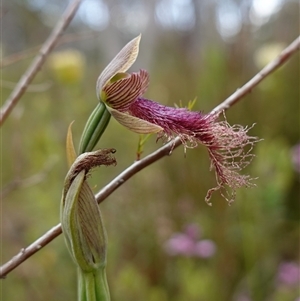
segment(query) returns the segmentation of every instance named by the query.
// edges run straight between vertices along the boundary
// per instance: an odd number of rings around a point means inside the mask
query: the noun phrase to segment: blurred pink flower
[[[295,285],[299,285],[300,279],[300,265],[294,262],[284,262],[279,265],[277,277],[278,277],[278,281],[283,284],[291,286]]]
[[[203,258],[207,258],[211,257],[215,254],[216,250],[216,246],[214,242],[213,241],[208,239],[203,239],[205,240],[201,240],[196,243],[194,252],[195,254],[196,255]]]
[[[201,231],[200,227],[196,224],[190,224],[185,227],[184,233],[193,240],[195,240],[199,239],[201,235]]]
[[[165,250],[169,255],[173,256],[180,255],[189,256],[193,255],[195,246],[195,242],[189,237],[186,234],[178,233],[172,236],[165,244]]]
[[[292,151],[292,162],[294,167],[296,171],[300,173],[300,143],[298,144],[293,147],[291,153]]]
[[[235,300],[236,301],[252,301],[252,300],[249,296],[245,294],[242,294],[238,296]]]
[[[215,243],[211,240],[207,239],[199,240],[199,226],[195,224],[191,224],[187,226],[186,225],[184,233],[176,233],[168,240],[164,243],[164,248],[167,253],[172,256],[178,256],[178,255],[190,257],[191,256],[203,258],[208,258],[213,256],[216,251],[216,247]]]

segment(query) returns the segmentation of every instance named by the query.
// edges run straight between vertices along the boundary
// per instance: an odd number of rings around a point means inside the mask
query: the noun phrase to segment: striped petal
[[[148,86],[149,82],[149,76],[146,70],[140,70],[138,73],[127,74],[127,77],[123,78],[105,86],[103,90],[102,97],[104,102],[109,106],[117,110],[123,111],[127,111],[132,102],[136,100],[140,96],[144,94]]]
[[[130,130],[136,133],[140,134],[144,134],[157,133],[164,130],[162,127],[153,123],[151,123],[142,119],[132,116],[126,113],[121,112],[112,108],[108,107],[108,109],[113,117],[121,124],[126,127]]]
[[[109,80],[113,77],[118,73],[126,72],[132,65],[135,61],[138,55],[139,49],[139,44],[141,37],[141,35],[138,36],[125,45],[122,49],[102,72],[97,81],[96,92],[99,99],[101,92]]]

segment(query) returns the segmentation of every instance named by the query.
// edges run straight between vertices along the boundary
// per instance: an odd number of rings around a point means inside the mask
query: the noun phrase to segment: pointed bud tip
[[[66,142],[66,152],[68,164],[69,168],[73,164],[77,156],[76,153],[74,146],[72,134],[72,126],[74,122],[75,121],[72,121],[69,126],[68,128]]]

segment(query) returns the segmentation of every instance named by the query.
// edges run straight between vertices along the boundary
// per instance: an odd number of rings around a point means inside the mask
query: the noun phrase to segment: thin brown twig
[[[268,64],[258,73],[251,79],[241,88],[239,89],[219,105],[213,109],[212,113],[215,113],[223,111],[227,109],[237,102],[243,97],[247,94],[265,78],[271,73],[273,72],[285,63],[296,51],[300,49],[300,35],[287,47],[282,51],[278,57],[277,57]]]
[[[6,184],[2,190],[0,190],[0,202],[8,195],[13,191],[15,191],[18,189],[26,188],[35,185],[40,182],[44,180],[52,169],[53,169],[54,163],[56,163],[56,159],[51,158],[45,162],[45,165],[43,169],[37,173],[34,174],[26,178],[22,178],[20,177],[18,171],[16,174],[14,178],[10,183]]]
[[[0,68],[4,68],[35,55],[37,51],[41,48],[41,45],[39,45],[28,49],[24,50],[20,52],[14,53],[6,57],[4,57],[0,63]],[[93,38],[97,38],[101,33],[94,32],[89,30],[89,31],[78,33],[70,33],[65,35],[59,39],[56,45],[66,44],[69,43],[85,39]]]
[[[36,93],[44,92],[45,91],[51,87],[52,83],[51,81],[47,81],[47,82],[40,83],[38,84],[34,84],[28,85],[27,90],[27,92],[31,92]],[[1,80],[1,88],[13,89],[17,83],[8,81],[2,80]]]
[[[2,125],[21,97],[25,92],[28,86],[41,68],[47,57],[52,50],[57,44],[58,40],[62,33],[67,27],[71,21],[75,14],[82,0],[74,0],[67,8],[48,38],[42,46],[38,54],[33,61],[29,67],[23,75],[6,101],[3,105],[1,109],[0,116],[0,126]]]
[[[169,155],[176,148],[182,144],[178,137],[176,138],[149,155],[139,161],[135,162],[125,170],[96,194],[96,198],[99,203],[103,202],[110,194],[141,170],[162,158]],[[285,63],[290,58],[293,53],[300,48],[300,36],[295,41],[288,46],[277,58],[272,61],[248,82],[225,100],[218,106],[212,110],[212,113],[219,113],[229,108],[245,96],[265,78]],[[24,248],[14,257],[0,268],[0,278],[4,278],[7,274],[18,266],[24,261],[45,246],[62,232],[60,224],[58,224],[26,248]]]

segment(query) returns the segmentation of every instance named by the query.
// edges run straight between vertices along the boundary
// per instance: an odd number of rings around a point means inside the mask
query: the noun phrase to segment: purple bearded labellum
[[[205,200],[209,203],[212,193],[217,190],[225,189],[226,194],[220,193],[230,202],[234,201],[236,189],[244,186],[247,187],[253,186],[250,176],[244,175],[240,175],[239,171],[249,164],[253,156],[250,152],[253,146],[259,139],[255,137],[251,137],[247,135],[249,128],[245,128],[239,125],[230,126],[227,121],[217,121],[219,114],[215,113],[207,114],[191,111],[185,108],[168,107],[143,97],[149,83],[149,76],[146,70],[142,70],[132,73],[124,73],[124,67],[121,72],[110,72],[111,78],[105,78],[105,84],[98,85],[100,98],[106,105],[108,109],[118,122],[132,131],[141,134],[157,133],[158,138],[163,138],[168,141],[178,136],[183,144],[185,148],[192,148],[201,144],[207,147],[211,163],[211,169],[214,169],[216,174],[217,186],[208,191]],[[110,66],[115,66],[114,61],[117,57],[119,62],[125,47],[128,53],[129,44],[136,49],[140,36],[127,44],[110,64],[106,69]],[[131,60],[127,67],[131,66],[138,54],[135,50],[135,58]],[[97,83],[101,81],[101,74]]]

